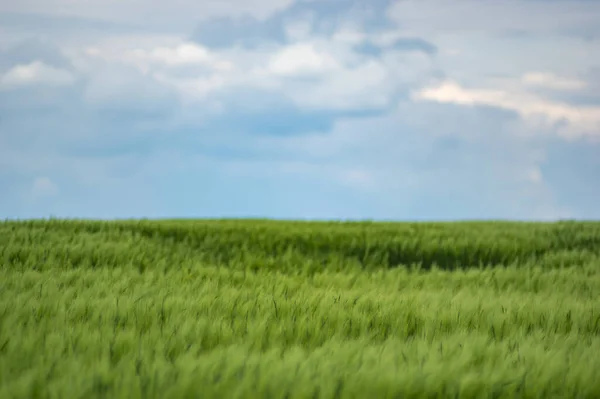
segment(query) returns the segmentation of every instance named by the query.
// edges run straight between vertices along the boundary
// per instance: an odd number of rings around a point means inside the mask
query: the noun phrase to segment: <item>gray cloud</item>
[[[421,52],[431,56],[435,55],[438,51],[438,47],[432,43],[422,38],[404,37],[399,37],[390,44],[388,45],[379,45],[367,40],[353,47],[358,53],[380,58],[386,50],[393,50],[407,52]]]
[[[600,59],[597,67],[591,68],[579,74],[575,77],[583,83],[583,87],[575,90],[553,90],[550,88],[545,88],[541,87],[535,91],[541,95],[548,98],[577,106],[600,106]]]
[[[427,54],[432,55],[437,53],[438,49],[434,44],[428,41],[421,38],[412,38],[409,37],[405,38],[399,38],[394,41],[390,48],[403,51],[421,51]]]
[[[280,20],[272,19],[263,22],[248,16],[241,18],[221,17],[211,19],[200,24],[191,36],[192,40],[204,46],[215,49],[219,49],[237,46],[242,46],[248,48],[254,48],[261,45],[272,43],[285,43],[286,39],[284,27]]]
[[[90,19],[98,21],[98,23],[107,22],[120,25],[131,25],[155,30],[185,32],[193,28],[199,21],[221,16],[237,16],[250,15],[263,20],[273,13],[288,6],[292,2],[287,0],[202,1],[186,0],[174,0],[167,2],[160,0],[124,0],[116,2],[109,2],[102,0],[93,0],[82,2],[75,2],[68,0],[24,0],[16,2],[0,2],[0,13],[29,14],[34,10],[35,15],[72,18],[76,21],[82,19]]]
[[[437,0],[424,2],[417,0],[398,0],[389,9],[389,17],[407,30],[428,36],[437,34],[478,32],[484,34],[547,34],[577,35],[583,37],[599,34],[600,4],[595,1],[578,0],[570,1],[543,1],[507,0],[500,2],[488,0],[466,0],[454,3],[450,6],[443,0]]]
[[[11,68],[19,64],[23,65],[31,63],[36,61],[40,61],[47,65],[58,68],[70,70],[73,66],[70,60],[63,53],[58,46],[51,42],[45,41],[38,38],[30,38],[15,44],[7,49],[0,52],[0,73],[5,72]]]
[[[179,106],[179,101],[176,93],[150,77],[143,75],[133,68],[111,66],[95,72],[88,80],[83,94],[83,98],[89,106],[106,116],[113,115],[119,115],[123,117],[137,118],[142,117],[156,119],[164,118]]]
[[[385,11],[385,7],[389,4],[389,0],[376,0],[368,2],[353,0],[329,0],[325,1],[296,1],[288,7],[280,10],[263,20],[256,17],[248,16],[241,18],[225,17],[208,19],[200,23],[190,38],[197,42],[212,48],[222,48],[236,46],[251,48],[270,43],[285,44],[290,38],[291,30],[300,22],[304,22],[308,35],[316,37],[326,37],[330,36],[343,26],[351,26],[359,29],[382,30],[389,26]]]

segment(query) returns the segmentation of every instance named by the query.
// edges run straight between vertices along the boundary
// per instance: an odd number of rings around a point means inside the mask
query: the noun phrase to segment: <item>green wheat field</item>
[[[409,223],[335,222],[292,222],[257,220],[82,221],[54,220],[0,222],[0,398],[254,398],[600,398],[600,222],[519,223],[515,222]]]

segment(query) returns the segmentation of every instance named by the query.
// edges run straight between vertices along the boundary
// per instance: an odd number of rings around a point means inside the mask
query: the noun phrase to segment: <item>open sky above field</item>
[[[65,217],[103,218],[156,217],[229,217],[406,219],[517,219],[600,218],[600,2],[579,0],[459,0],[403,0],[170,0],[24,0],[0,2],[0,218]]]

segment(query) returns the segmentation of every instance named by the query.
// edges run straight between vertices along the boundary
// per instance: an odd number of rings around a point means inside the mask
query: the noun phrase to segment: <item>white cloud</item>
[[[157,46],[148,41],[138,43],[111,39],[85,48],[81,51],[70,51],[75,57],[74,64],[80,66],[91,76],[102,72],[108,65],[121,64],[129,65],[166,86],[174,89],[181,95],[184,102],[197,102],[225,89],[244,88],[253,88],[281,94],[289,98],[298,106],[313,109],[352,110],[364,108],[369,109],[378,109],[389,106],[396,92],[422,81],[431,72],[432,62],[426,55],[387,50],[378,61],[357,53],[353,49],[354,40],[318,40],[277,47],[268,46],[251,49],[229,49],[213,51],[189,42],[173,42],[167,37]],[[352,35],[348,31],[341,36]]]
[[[102,43],[98,46],[88,47],[83,50],[83,55],[110,63],[118,63],[130,65],[135,67],[144,73],[148,73],[157,68],[202,67],[220,71],[229,71],[235,69],[233,64],[205,48],[194,43],[186,42],[171,43],[167,45],[157,46],[146,42],[144,47],[131,43],[129,48],[109,41]]]
[[[193,101],[206,99],[211,94],[228,86],[231,86],[234,82],[226,78],[227,77],[216,74],[208,76],[193,78],[181,78],[175,77],[162,73],[154,73],[153,78],[157,81],[168,87],[174,88],[179,93],[183,96],[185,101]]]
[[[109,86],[115,88],[122,87],[126,91],[131,89],[132,85],[118,76],[113,79],[108,75],[129,70],[127,79],[139,81],[143,79],[160,85],[164,90],[175,90],[183,101],[196,101],[224,87],[238,84],[245,79],[249,80],[247,71],[237,71],[236,65],[225,56],[214,52],[194,43],[181,40],[171,36],[159,36],[150,36],[147,41],[136,37],[108,38],[97,43],[79,49],[71,48],[68,52],[74,65],[89,75],[92,83],[97,82],[97,75],[113,83]],[[135,90],[125,95],[129,98],[135,98],[140,92]],[[102,85],[95,85],[95,90],[103,93],[107,90]],[[136,77],[131,74],[136,70],[140,74]]]
[[[46,197],[52,197],[57,195],[59,191],[58,187],[50,178],[46,177],[37,177],[33,182],[31,188],[31,196],[35,199]]]
[[[464,88],[452,81],[446,81],[437,86],[422,89],[412,94],[413,100],[433,101],[443,103],[452,103],[467,106],[479,105],[497,107],[517,112],[526,120],[535,124],[541,123],[547,127],[558,126],[560,134],[564,137],[570,139],[585,137],[599,139],[600,135],[600,106],[574,106],[562,103],[545,100],[534,95],[522,91],[504,90],[472,89]]]
[[[336,41],[318,43],[322,50],[318,51],[314,45],[303,44],[293,45],[284,49],[271,58],[267,73],[280,78],[280,90],[299,106],[311,109],[352,110],[385,108],[391,104],[396,94],[429,78],[433,64],[432,59],[426,55],[418,53],[409,53],[393,50],[384,51],[379,59],[374,59],[355,53],[352,47],[352,42]],[[311,76],[311,80],[294,80],[299,76]]]
[[[199,65],[208,66],[215,69],[222,70],[229,70],[233,69],[233,65],[229,62],[221,60],[205,48],[201,46],[191,43],[182,43],[174,47],[161,47],[155,48],[150,51],[139,49],[133,50],[130,54],[135,60],[142,61],[157,62],[169,66],[174,66]]]
[[[522,80],[523,84],[527,86],[534,87],[546,88],[554,90],[566,90],[566,91],[583,89],[587,86],[583,81],[576,79],[563,78],[547,72],[531,72],[523,75]]]
[[[43,85],[60,86],[72,84],[76,80],[71,72],[50,66],[39,61],[35,61],[28,64],[15,66],[4,74],[0,79],[0,87],[7,88],[17,87],[31,85]]]
[[[328,53],[317,50],[314,45],[302,43],[288,46],[277,53],[269,60],[268,70],[276,75],[287,76],[296,76],[317,74],[330,72],[339,68],[337,61]]]

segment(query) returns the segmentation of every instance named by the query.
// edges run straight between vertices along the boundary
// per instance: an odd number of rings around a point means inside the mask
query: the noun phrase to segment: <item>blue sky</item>
[[[302,219],[373,219],[416,220],[489,219],[600,219],[600,2],[579,0],[427,0],[231,0],[227,1],[191,0],[87,0],[23,0],[0,3],[0,218],[76,217],[81,218],[251,217]]]

